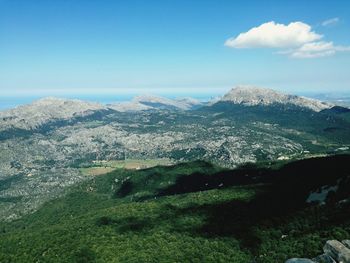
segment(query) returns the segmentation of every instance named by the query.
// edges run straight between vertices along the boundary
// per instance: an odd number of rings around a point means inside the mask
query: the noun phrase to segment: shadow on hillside
[[[227,188],[227,187],[248,185],[261,183],[268,182],[271,178],[274,172],[272,170],[264,169],[258,170],[247,168],[242,168],[237,170],[229,171],[225,171],[213,174],[209,174],[195,173],[188,175],[180,176],[173,185],[162,189],[158,189],[158,197],[165,196],[181,194],[203,191],[214,189]]]
[[[258,248],[261,242],[257,229],[283,228],[285,224],[290,224],[291,218],[302,217],[310,217],[313,225],[304,228],[301,222],[297,227],[301,234],[318,229],[324,229],[330,221],[340,223],[348,220],[349,206],[345,206],[347,213],[342,212],[338,213],[335,208],[335,202],[323,207],[309,205],[305,202],[311,191],[317,191],[321,186],[338,184],[342,179],[340,186],[340,196],[329,198],[335,200],[350,196],[350,182],[349,178],[350,172],[350,155],[341,155],[325,158],[317,158],[290,163],[279,169],[257,169],[250,167],[245,167],[235,170],[222,172],[212,175],[197,173],[179,177],[174,184],[164,189],[159,189],[157,197],[201,191],[217,188],[231,187],[238,185],[247,185],[261,183],[266,185],[265,191],[256,195],[252,200],[233,200],[226,202],[211,204],[200,204],[190,203],[185,208],[170,204],[164,204],[158,216],[140,219],[135,217],[110,222],[106,220],[106,224],[115,226],[118,233],[131,232],[146,232],[160,226],[166,227],[172,231],[186,233],[192,236],[219,237],[233,237],[240,241],[241,246],[248,248],[253,251]],[[202,218],[199,224],[188,224],[185,218]]]
[[[314,206],[307,207],[304,203],[291,202],[290,198],[286,195],[281,195],[281,191],[272,193],[270,192],[260,194],[250,201],[236,200],[215,204],[202,204],[204,205],[190,204],[185,207],[180,207],[170,204],[163,205],[160,211],[157,211],[158,216],[152,216],[144,218],[132,217],[125,218],[108,223],[113,227],[118,234],[132,233],[139,234],[146,234],[158,228],[165,228],[169,231],[173,232],[182,233],[193,237],[198,236],[209,238],[225,237],[226,238],[233,238],[239,241],[242,248],[248,249],[254,253],[258,250],[262,242],[260,234],[258,230],[285,229],[294,230],[294,236],[301,236],[315,232],[317,230],[327,229],[328,225],[341,224],[348,221],[348,216],[350,212],[350,206],[343,207],[341,211],[334,206],[330,205],[326,207]],[[200,217],[201,221],[197,224],[191,224],[191,220],[187,221],[186,219],[195,219]],[[281,239],[282,232],[277,231],[274,238]],[[303,225],[306,216],[311,224]],[[292,222],[297,219],[296,223]]]
[[[350,155],[339,155],[327,157],[306,159],[289,163],[279,168],[274,169],[270,168],[260,168],[253,165],[247,165],[231,171],[223,171],[218,173],[212,174],[195,173],[188,175],[179,176],[175,183],[165,188],[158,189],[157,197],[181,194],[237,186],[260,184],[270,184],[273,186],[272,190],[278,194],[286,196],[292,201],[288,206],[305,200],[306,196],[312,191],[316,190],[322,186],[327,185],[336,185],[339,179],[344,178],[350,175]]]
[[[144,234],[158,228],[164,227],[170,231],[184,234],[192,236],[202,236],[207,238],[226,237],[232,237],[238,240],[241,246],[255,252],[259,248],[261,241],[255,229],[262,228],[278,227],[284,224],[284,220],[290,217],[303,207],[299,206],[288,206],[286,198],[278,193],[272,194],[269,192],[260,194],[250,201],[236,200],[215,204],[206,204],[200,205],[191,203],[185,207],[180,207],[170,204],[164,204],[159,212],[157,211],[158,216],[152,216],[144,218],[134,217],[124,218],[117,220],[104,219],[100,225],[108,225],[114,228],[118,234],[124,234],[132,232],[139,234]],[[202,218],[199,224],[192,224],[185,220],[186,219]]]

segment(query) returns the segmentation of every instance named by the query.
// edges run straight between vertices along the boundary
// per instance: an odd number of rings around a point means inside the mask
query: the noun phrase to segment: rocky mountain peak
[[[234,88],[225,95],[220,101],[231,102],[235,104],[240,104],[248,106],[262,105],[281,104],[290,104],[301,107],[308,108],[317,112],[322,110],[331,108],[333,105],[313,99],[311,99],[299,96],[287,94],[270,89],[265,88],[261,88],[253,86],[247,86],[241,85]]]

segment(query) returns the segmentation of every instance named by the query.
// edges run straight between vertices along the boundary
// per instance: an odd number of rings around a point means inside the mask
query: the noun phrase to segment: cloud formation
[[[334,17],[336,18],[333,18],[326,20],[321,23],[322,26],[331,26],[337,24],[339,22],[339,18],[338,17]]]
[[[337,52],[346,51],[350,51],[350,47],[335,46],[332,42],[327,42],[322,41],[318,42],[315,42],[307,43],[303,45],[297,49],[290,52],[290,56],[294,58],[313,58],[330,56],[336,53]]]
[[[249,48],[271,48],[278,49],[278,54],[285,54],[293,58],[311,58],[331,56],[337,52],[346,51],[350,51],[350,47],[336,46],[332,42],[320,41],[324,36],[313,31],[310,25],[302,22],[293,22],[287,25],[275,23],[274,20],[270,22],[264,23],[247,31],[248,32],[241,33],[236,37],[226,40],[225,46],[238,49]],[[328,25],[334,23],[335,18],[322,22]]]
[[[285,48],[299,46],[306,43],[321,39],[323,36],[316,33],[312,31],[310,26],[304,23],[300,22],[293,22],[287,25],[276,23],[272,21],[263,24],[257,27],[255,27],[244,33],[239,34],[237,37],[228,39],[225,43],[226,46],[234,48]]]

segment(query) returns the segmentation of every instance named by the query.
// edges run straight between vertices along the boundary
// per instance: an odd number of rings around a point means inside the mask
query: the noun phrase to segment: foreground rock
[[[325,254],[331,257],[338,262],[350,262],[350,249],[348,248],[342,243],[336,240],[329,240],[324,247],[324,250]]]
[[[312,259],[296,258],[290,259],[285,262],[286,263],[350,263],[350,240],[345,240],[341,242],[340,242],[336,240],[328,240],[323,248],[324,254],[323,254]]]
[[[313,263],[315,262],[309,259],[303,258],[298,258],[300,259],[296,258],[292,258],[294,259],[290,259],[285,262],[288,263]]]

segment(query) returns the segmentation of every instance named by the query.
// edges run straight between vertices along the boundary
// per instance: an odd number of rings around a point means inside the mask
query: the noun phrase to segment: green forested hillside
[[[305,256],[312,257],[320,253],[325,240],[350,238],[349,173],[350,156],[343,155],[333,157],[317,158],[287,163],[268,163],[261,165],[251,165],[232,170],[225,170],[203,162],[192,162],[169,167],[158,167],[137,171],[120,170],[101,176],[93,177],[88,181],[71,189],[65,197],[47,203],[38,211],[17,221],[0,224],[0,262],[243,262],[277,263],[294,256]],[[323,205],[309,204],[305,202],[311,192],[320,192],[320,187],[337,185],[336,191],[330,191]]]

